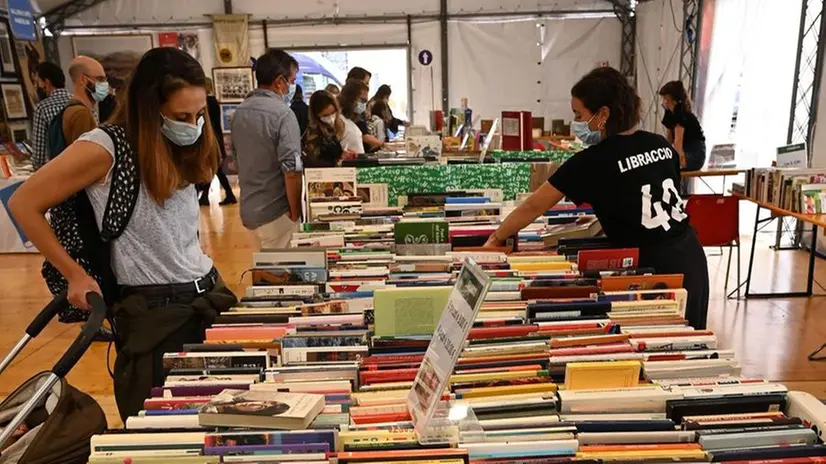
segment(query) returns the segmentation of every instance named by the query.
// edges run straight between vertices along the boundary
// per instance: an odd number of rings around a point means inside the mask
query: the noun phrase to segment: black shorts
[[[688,292],[686,312],[686,317],[690,325],[699,330],[706,328],[709,294],[709,280],[706,256],[693,228],[689,227],[684,235],[669,244],[640,247],[639,267],[653,267],[657,274],[684,274],[683,286]]]

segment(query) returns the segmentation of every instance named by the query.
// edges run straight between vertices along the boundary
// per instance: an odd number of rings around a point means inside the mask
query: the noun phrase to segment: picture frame
[[[216,99],[221,103],[239,103],[243,102],[249,93],[255,88],[253,76],[253,72],[251,67],[227,67],[223,68],[213,68],[212,73]]]
[[[227,134],[231,132],[231,126],[232,118],[236,109],[240,105],[233,103],[228,104],[224,103],[225,104],[220,104],[221,116],[221,130],[223,134]]]
[[[9,24],[7,20],[4,18],[0,20],[0,76],[5,77],[18,77],[18,72]]]
[[[14,143],[20,143],[29,142],[30,133],[28,121],[20,121],[22,122],[10,123],[9,125],[9,129],[11,133],[11,138]]]
[[[84,55],[100,60],[99,59],[116,52],[131,52],[136,53],[140,56],[154,47],[154,38],[152,34],[97,34],[95,35],[76,35],[72,36],[72,50],[73,56]]]
[[[3,106],[6,117],[9,121],[24,119],[28,119],[28,113],[23,86],[21,83],[0,83],[0,93],[2,93]]]

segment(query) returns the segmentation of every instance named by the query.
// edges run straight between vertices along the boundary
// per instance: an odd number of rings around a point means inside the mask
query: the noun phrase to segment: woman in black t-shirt
[[[572,129],[579,139],[591,146],[575,155],[559,167],[550,179],[509,215],[487,242],[487,246],[500,246],[507,237],[513,236],[565,197],[577,204],[590,203],[613,246],[640,248],[639,267],[653,267],[660,274],[683,274],[688,297],[686,317],[691,325],[699,329],[705,329],[709,290],[707,265],[704,252],[684,210],[684,202],[679,194],[680,166],[678,153],[662,136],[636,129],[640,119],[640,99],[623,75],[613,68],[603,67],[591,71],[572,88],[572,108],[575,115]]]
[[[705,163],[706,155],[705,138],[699,121],[691,110],[691,102],[681,81],[672,81],[667,83],[660,89],[659,94],[662,98],[662,104],[665,111],[662,123],[667,129],[667,137],[680,155],[680,164],[683,170],[690,171],[701,170]]]

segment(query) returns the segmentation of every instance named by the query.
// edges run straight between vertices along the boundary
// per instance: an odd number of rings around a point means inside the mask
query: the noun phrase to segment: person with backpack
[[[56,64],[49,62],[43,62],[37,66],[37,93],[40,101],[34,109],[32,120],[32,163],[35,170],[40,169],[50,159],[47,142],[47,129],[52,120],[62,112],[71,98],[71,94],[65,88],[65,76],[62,69]]]
[[[97,127],[96,104],[105,98],[104,91],[108,94],[108,84],[103,68],[100,63],[90,57],[78,56],[70,64],[69,73],[74,85],[75,94],[50,121],[46,129],[46,162],[50,161],[59,155],[72,143],[84,134]],[[60,323],[82,323],[88,319],[88,312],[80,311],[72,306],[58,315]],[[95,341],[110,342],[114,340],[112,331],[102,325],[95,337]],[[48,283],[48,273],[54,271],[48,267],[48,263],[44,263],[43,274]],[[59,210],[55,213],[57,222],[62,216]]]
[[[74,98],[69,101],[62,114],[62,128],[67,147],[82,135],[98,126],[97,113],[97,105],[109,95],[109,84],[103,66],[97,61],[87,56],[78,56],[72,60],[69,69],[69,74],[74,86]],[[56,156],[60,152],[55,153],[52,149],[52,156]]]
[[[148,51],[138,64],[112,121],[87,133],[20,186],[9,201],[9,210],[54,270],[46,275],[53,293],[65,288],[70,303],[81,310],[89,310],[85,296],[90,292],[102,294],[109,307],[116,336],[117,359],[114,368],[114,393],[122,420],[137,414],[152,387],[164,384],[163,353],[180,351],[186,343],[202,343],[205,329],[223,311],[235,305],[238,299],[224,286],[211,258],[203,252],[198,238],[200,210],[195,189],[197,183],[208,182],[216,173],[220,155],[206,110],[206,77],[199,63],[186,52],[164,46]],[[50,210],[51,227],[44,215]]]

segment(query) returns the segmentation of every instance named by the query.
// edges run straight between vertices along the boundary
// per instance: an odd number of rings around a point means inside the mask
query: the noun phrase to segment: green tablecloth
[[[357,168],[357,180],[358,184],[375,183],[388,185],[388,201],[391,206],[397,205],[397,198],[402,194],[440,192],[457,189],[471,189],[502,188],[505,200],[514,200],[518,194],[530,191],[532,163],[503,163],[496,164],[419,165],[415,166],[385,166]]]

